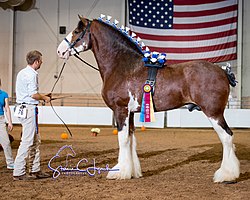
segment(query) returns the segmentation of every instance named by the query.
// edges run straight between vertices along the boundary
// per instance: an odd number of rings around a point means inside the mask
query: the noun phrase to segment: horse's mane
[[[150,52],[149,48],[145,47],[144,42],[140,43],[140,38],[135,39],[136,34],[132,32],[130,37],[128,33],[128,29],[123,27],[119,28],[117,26],[116,19],[112,24],[108,18],[105,22],[100,16],[98,19],[90,20],[86,19],[89,21],[97,23],[96,27],[102,28],[99,31],[102,36],[103,40],[105,37],[106,43],[107,41],[109,47],[118,50],[115,52],[121,52],[131,54],[131,53],[136,55],[139,57],[143,57],[142,61],[143,60],[145,64],[145,66],[156,67],[162,67],[166,61],[166,53],[152,52]],[[83,30],[84,28],[84,23],[80,20],[77,27],[78,30]]]
[[[101,25],[101,26],[105,27],[105,31],[109,30],[109,37],[112,41],[117,43],[117,42],[121,44],[127,48],[130,47],[130,49],[131,49],[137,53],[141,55],[143,55],[143,53],[140,47],[136,44],[135,43],[130,37],[129,39],[129,35],[127,35],[119,30],[118,28],[113,26],[112,24],[108,24],[102,21],[96,19],[92,20],[95,21]],[[83,24],[81,21],[80,21],[78,25],[78,28],[82,28]],[[115,40],[114,39],[114,38],[119,38]]]

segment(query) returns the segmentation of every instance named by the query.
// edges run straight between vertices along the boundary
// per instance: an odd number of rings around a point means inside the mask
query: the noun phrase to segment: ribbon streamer
[[[143,92],[142,104],[140,116],[140,122],[153,122],[155,121],[154,110],[152,98],[152,93],[151,95],[152,88],[149,84],[145,84],[143,88],[144,94]]]

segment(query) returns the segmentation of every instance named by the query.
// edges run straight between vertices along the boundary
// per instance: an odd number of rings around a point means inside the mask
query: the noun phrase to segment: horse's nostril
[[[62,55],[63,57],[65,54],[65,52],[63,52]]]

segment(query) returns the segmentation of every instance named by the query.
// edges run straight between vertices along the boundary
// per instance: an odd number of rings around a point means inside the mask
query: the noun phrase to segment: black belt
[[[38,104],[33,104],[22,102],[24,103],[16,103],[19,105],[31,105],[38,106]]]

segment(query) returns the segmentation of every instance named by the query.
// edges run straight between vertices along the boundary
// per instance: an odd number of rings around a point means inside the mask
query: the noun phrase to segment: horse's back
[[[229,92],[229,82],[226,74],[224,70],[219,66],[209,62],[205,61],[192,61],[188,62],[171,65],[165,67],[160,74],[160,79],[165,81],[162,86],[157,85],[163,90],[165,90],[167,104],[171,106],[167,108],[172,109],[189,103],[193,103],[199,105],[202,110],[206,112],[209,111],[213,116],[213,113],[218,111],[222,113],[227,103]],[[159,107],[163,107],[160,104]],[[158,85],[160,83],[157,81]]]
[[[201,60],[199,61],[192,61],[168,66],[169,69],[174,73],[183,75],[186,82],[190,83],[191,87],[195,84],[191,84],[193,82],[201,87],[202,86],[206,87],[209,85],[216,87],[217,84],[219,84],[223,87],[229,87],[229,82],[227,78],[227,76],[224,70],[219,66],[210,62],[209,62]]]

